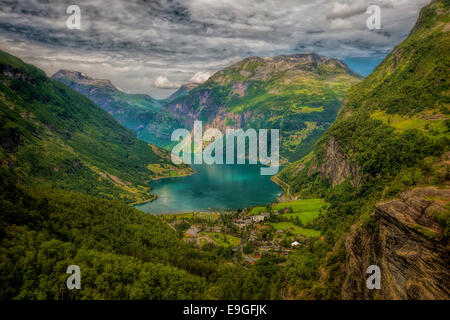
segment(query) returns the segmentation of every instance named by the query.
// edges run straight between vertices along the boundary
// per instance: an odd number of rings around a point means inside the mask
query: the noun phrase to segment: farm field
[[[284,213],[280,216],[287,217],[291,217],[293,218],[298,217],[303,223],[307,223],[317,217],[321,208],[327,204],[323,199],[300,199],[302,200],[297,200],[286,202],[273,204],[272,207],[273,210],[282,210],[285,208],[292,208],[293,213]],[[255,215],[268,210],[263,206],[259,206],[253,208],[250,213],[251,215]]]
[[[294,234],[296,235],[300,235],[308,237],[316,237],[320,236],[320,231],[315,230],[311,229],[308,229],[297,226],[291,222],[279,222],[275,223],[271,223],[271,224],[276,230],[280,230],[289,231]]]
[[[306,223],[316,218],[319,214],[321,208],[326,206],[326,202],[322,199],[301,199],[303,200],[298,200],[284,203],[280,203],[273,206],[274,210],[282,210],[287,207],[293,208],[293,213],[284,213],[280,215],[283,217],[289,217],[294,218],[298,217],[302,222],[302,223]]]
[[[206,235],[210,237],[217,245],[222,246],[228,246],[235,247],[239,245],[241,241],[240,239],[234,236],[225,234],[210,232],[203,232],[199,234],[202,235]]]
[[[170,214],[162,215],[166,218],[172,219],[175,218],[176,220],[185,219],[193,219],[195,218],[208,219],[213,221],[219,218],[219,213],[215,212],[190,212],[190,213]]]

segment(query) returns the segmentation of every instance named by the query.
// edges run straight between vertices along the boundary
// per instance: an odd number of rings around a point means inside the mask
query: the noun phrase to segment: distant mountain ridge
[[[279,128],[282,135],[281,155],[286,159],[295,160],[309,152],[322,133],[329,127],[336,117],[346,91],[352,85],[360,81],[361,77],[350,70],[345,63],[337,59],[323,57],[316,54],[298,54],[273,57],[249,57],[215,73],[203,84],[189,83],[182,86],[167,99],[157,100],[145,95],[131,95],[119,92],[109,81],[93,79],[78,72],[61,70],[51,77],[62,82],[91,99],[127,127],[136,131],[140,139],[162,146],[171,146],[170,135],[176,127],[191,129],[195,120],[203,120],[205,128],[214,127],[224,131],[228,128]]]
[[[188,83],[183,85],[167,98],[162,100],[161,100],[163,105],[169,103],[173,100],[184,95],[188,93],[195,88],[201,84],[198,83]]]
[[[82,72],[67,70],[59,70],[51,78],[61,82],[90,99],[104,110],[111,114],[113,117],[126,127],[136,132],[139,138],[153,144],[161,146],[167,145],[170,140],[170,133],[181,125],[171,115],[160,110],[165,100],[157,100],[146,94],[133,94],[127,93],[116,87],[108,80],[95,79]]]

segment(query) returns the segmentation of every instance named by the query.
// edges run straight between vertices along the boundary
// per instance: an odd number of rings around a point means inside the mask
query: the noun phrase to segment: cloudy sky
[[[395,46],[405,38],[417,19],[420,8],[427,4],[429,0],[131,0],[124,1],[114,0],[0,0],[0,48],[40,67],[50,76],[59,69],[68,69],[82,71],[95,78],[109,79],[123,90],[135,93],[147,93],[158,98],[166,97],[182,83],[204,81],[210,74],[247,56],[269,56],[298,53],[315,53],[343,59],[352,67],[362,73],[367,72]],[[368,6],[376,4],[381,8],[381,30],[369,31],[366,25]],[[81,10],[81,30],[70,30],[65,23],[69,16],[66,12],[68,5],[78,5]]]

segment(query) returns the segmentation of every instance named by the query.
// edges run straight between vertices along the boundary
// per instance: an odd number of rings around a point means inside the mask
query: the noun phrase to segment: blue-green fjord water
[[[156,194],[159,198],[152,202],[139,205],[135,207],[141,210],[152,214],[173,213],[200,211],[235,209],[257,205],[261,205],[273,202],[282,192],[281,188],[271,181],[269,176],[260,175],[260,165],[252,165],[248,164],[240,165],[191,165],[196,172],[192,175],[184,177],[162,179],[149,183],[152,188],[151,193]]]

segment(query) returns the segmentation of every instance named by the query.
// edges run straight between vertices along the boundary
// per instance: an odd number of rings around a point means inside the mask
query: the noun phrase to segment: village
[[[287,257],[292,251],[305,244],[309,237],[320,237],[320,231],[311,228],[311,221],[319,215],[321,211],[325,209],[326,205],[321,199],[304,199],[248,208],[243,210],[227,211],[222,213],[216,212],[198,212],[168,215],[163,216],[164,220],[188,242],[201,248],[220,247],[228,254],[230,258],[240,263],[252,265],[263,256],[267,254],[276,255],[280,257]]]

